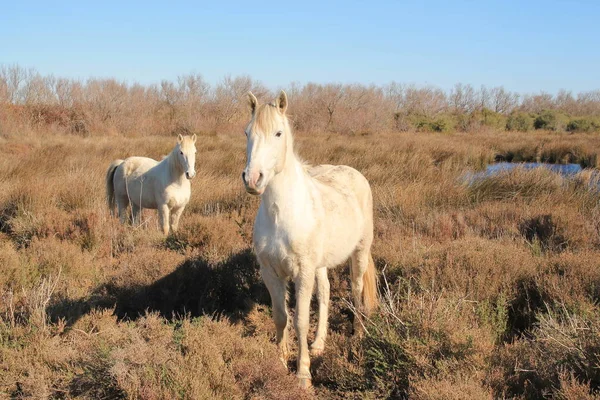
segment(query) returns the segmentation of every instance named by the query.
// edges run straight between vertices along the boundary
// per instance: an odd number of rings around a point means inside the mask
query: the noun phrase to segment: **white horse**
[[[111,163],[106,174],[106,187],[108,204],[113,216],[115,203],[118,209],[118,215],[123,223],[127,220],[127,207],[131,203],[132,209],[133,225],[139,224],[142,208],[158,209],[160,227],[165,235],[177,231],[180,217],[190,198],[191,190],[190,180],[195,176],[196,136],[185,136],[179,135],[176,145],[169,155],[159,162],[153,159],[144,157],[130,157],[124,160],[116,160]]]
[[[287,97],[283,90],[274,103],[259,105],[253,93],[248,94],[252,117],[245,131],[247,138],[247,164],[242,176],[247,193],[262,196],[253,231],[253,241],[262,276],[271,296],[274,320],[277,330],[276,339],[281,359],[287,366],[287,326],[288,322],[287,299],[287,283],[290,278],[295,282],[296,300],[295,327],[299,343],[297,374],[301,387],[311,386],[310,361],[307,341],[310,305],[315,279],[319,306],[319,316],[316,337],[309,351],[315,356],[323,352],[327,331],[328,308],[330,287],[326,271],[352,258],[351,273],[352,290],[355,307],[362,313],[368,314],[377,304],[376,274],[370,250],[373,238],[373,209],[370,185],[363,175],[351,167],[326,165],[312,167],[304,165],[296,156],[293,149],[293,138],[286,113]],[[355,315],[355,333],[360,329],[360,315]]]

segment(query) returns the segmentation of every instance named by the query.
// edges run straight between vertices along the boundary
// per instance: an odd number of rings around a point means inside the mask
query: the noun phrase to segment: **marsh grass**
[[[146,210],[142,227],[123,226],[109,215],[104,198],[103,173],[111,160],[136,154],[159,158],[171,149],[173,140],[167,137],[80,137],[48,132],[44,135],[6,133],[0,149],[0,392],[12,398],[412,398],[423,399],[500,398],[592,398],[600,386],[598,347],[600,288],[600,194],[590,188],[591,174],[567,181],[545,170],[518,171],[464,185],[465,172],[480,170],[496,159],[547,160],[595,165],[600,149],[600,137],[587,134],[530,133],[524,134],[388,134],[346,135],[297,133],[298,154],[312,163],[342,163],[358,168],[372,183],[376,217],[373,254],[380,272],[382,307],[368,322],[369,333],[362,338],[352,336],[348,267],[332,271],[331,335],[322,358],[314,360],[314,391],[298,392],[293,374],[287,373],[277,358],[269,301],[251,250],[252,223],[260,200],[244,194],[239,176],[244,164],[245,142],[239,134],[201,135],[198,142],[197,177],[192,183],[192,197],[177,234],[164,239],[158,231],[155,211]]]

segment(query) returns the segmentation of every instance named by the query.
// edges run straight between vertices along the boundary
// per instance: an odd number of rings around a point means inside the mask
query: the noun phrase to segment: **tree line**
[[[177,130],[211,133],[237,130],[248,118],[245,94],[251,89],[261,101],[267,101],[275,95],[269,88],[248,76],[226,77],[214,85],[209,84],[199,73],[179,76],[176,81],[164,80],[158,84],[144,85],[109,79],[90,78],[85,81],[55,77],[16,65],[0,66],[0,134],[27,129],[33,131],[60,131],[84,135],[97,134],[150,135],[171,134]],[[351,134],[399,131],[435,131],[439,132],[493,130],[527,131],[537,129],[578,132],[600,131],[600,89],[574,94],[566,89],[556,93],[522,94],[510,91],[501,86],[476,88],[467,84],[456,84],[449,92],[436,87],[393,82],[386,85],[293,83],[284,88],[290,99],[290,115],[296,130],[311,132],[335,132]]]

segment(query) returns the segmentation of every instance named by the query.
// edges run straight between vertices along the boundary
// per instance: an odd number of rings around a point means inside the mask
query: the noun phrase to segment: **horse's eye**
[[[280,137],[282,135],[282,131],[278,131],[275,135],[276,137]]]
[[[180,154],[183,155],[183,152],[181,150]]]

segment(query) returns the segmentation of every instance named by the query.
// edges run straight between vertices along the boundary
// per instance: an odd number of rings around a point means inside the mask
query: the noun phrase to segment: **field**
[[[329,339],[323,357],[313,360],[313,389],[305,393],[296,388],[294,358],[287,373],[277,358],[268,294],[258,275],[258,267],[251,250],[252,223],[260,200],[245,193],[240,177],[245,161],[245,140],[240,127],[233,133],[199,133],[196,176],[192,183],[192,199],[181,220],[179,234],[165,238],[158,232],[156,212],[146,209],[141,227],[122,226],[109,214],[105,201],[104,173],[111,160],[136,154],[159,158],[171,151],[175,136],[126,137],[108,134],[86,137],[65,133],[3,134],[0,143],[0,398],[190,398],[296,399],[301,398],[397,398],[432,399],[539,398],[592,399],[600,388],[600,193],[589,189],[590,173],[567,180],[546,171],[516,171],[467,186],[460,177],[499,159],[567,161],[598,167],[600,135],[538,131],[525,133],[484,131],[471,133],[296,133],[298,155],[311,163],[347,164],[361,171],[372,183],[376,217],[373,253],[379,274],[381,307],[367,324],[368,333],[362,338],[352,336],[348,265],[331,272],[332,298]]]

